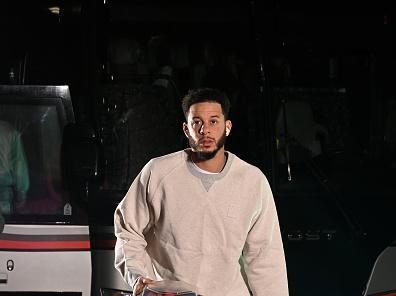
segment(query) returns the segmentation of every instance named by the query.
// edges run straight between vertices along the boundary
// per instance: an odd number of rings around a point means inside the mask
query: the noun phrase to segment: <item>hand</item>
[[[148,278],[140,277],[139,277],[133,288],[133,296],[136,296],[141,295],[146,285],[154,283],[157,281]]]

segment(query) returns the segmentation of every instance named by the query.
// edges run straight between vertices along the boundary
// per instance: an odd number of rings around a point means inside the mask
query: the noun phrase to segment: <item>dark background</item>
[[[396,238],[394,212],[395,206],[394,181],[396,165],[396,142],[395,61],[393,48],[394,18],[385,2],[367,3],[327,1],[314,3],[306,1],[177,1],[16,1],[0,3],[0,84],[69,85],[77,122],[85,126],[92,126],[98,135],[103,153],[101,179],[97,181],[98,193],[93,199],[107,205],[120,197],[141,168],[150,158],[186,147],[180,126],[183,120],[179,103],[180,98],[190,87],[213,86],[223,89],[232,99],[233,131],[226,148],[263,170],[270,180],[278,208],[287,259],[291,295],[362,295],[376,256]],[[299,141],[289,144],[291,181],[287,179],[287,161],[282,160],[282,139],[279,134],[279,116],[283,111],[283,102],[305,102],[312,114],[313,124],[322,126],[328,133],[320,138],[321,152],[314,155]],[[111,223],[113,207],[106,207],[106,219]],[[173,68],[171,76],[161,71],[165,65]],[[300,116],[296,110],[291,109],[292,116]],[[304,122],[308,119],[304,114],[298,122]]]

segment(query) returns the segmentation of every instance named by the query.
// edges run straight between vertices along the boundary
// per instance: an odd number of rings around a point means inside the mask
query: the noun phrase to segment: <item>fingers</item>
[[[154,283],[157,281],[147,278],[142,278],[142,281],[145,285]]]
[[[149,284],[156,282],[157,281],[148,278],[140,277],[135,284],[133,288],[133,296],[137,296],[142,294],[145,287],[146,286]]]

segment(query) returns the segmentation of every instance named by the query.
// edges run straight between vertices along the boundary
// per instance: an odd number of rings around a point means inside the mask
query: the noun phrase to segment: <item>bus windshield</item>
[[[27,87],[28,92],[13,92],[9,87],[1,88],[0,101],[0,210],[7,223],[14,222],[33,223],[42,222],[46,223],[57,222],[66,222],[70,220],[72,214],[71,197],[66,183],[63,177],[62,164],[62,143],[63,129],[72,117],[66,115],[63,97],[50,97],[48,93],[41,93],[37,98],[37,91],[32,93],[33,87]],[[15,87],[21,89],[24,87]]]

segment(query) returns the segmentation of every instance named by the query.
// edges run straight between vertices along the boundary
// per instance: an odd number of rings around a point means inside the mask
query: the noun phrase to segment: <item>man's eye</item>
[[[216,120],[211,120],[211,124],[217,124],[219,122]]]

